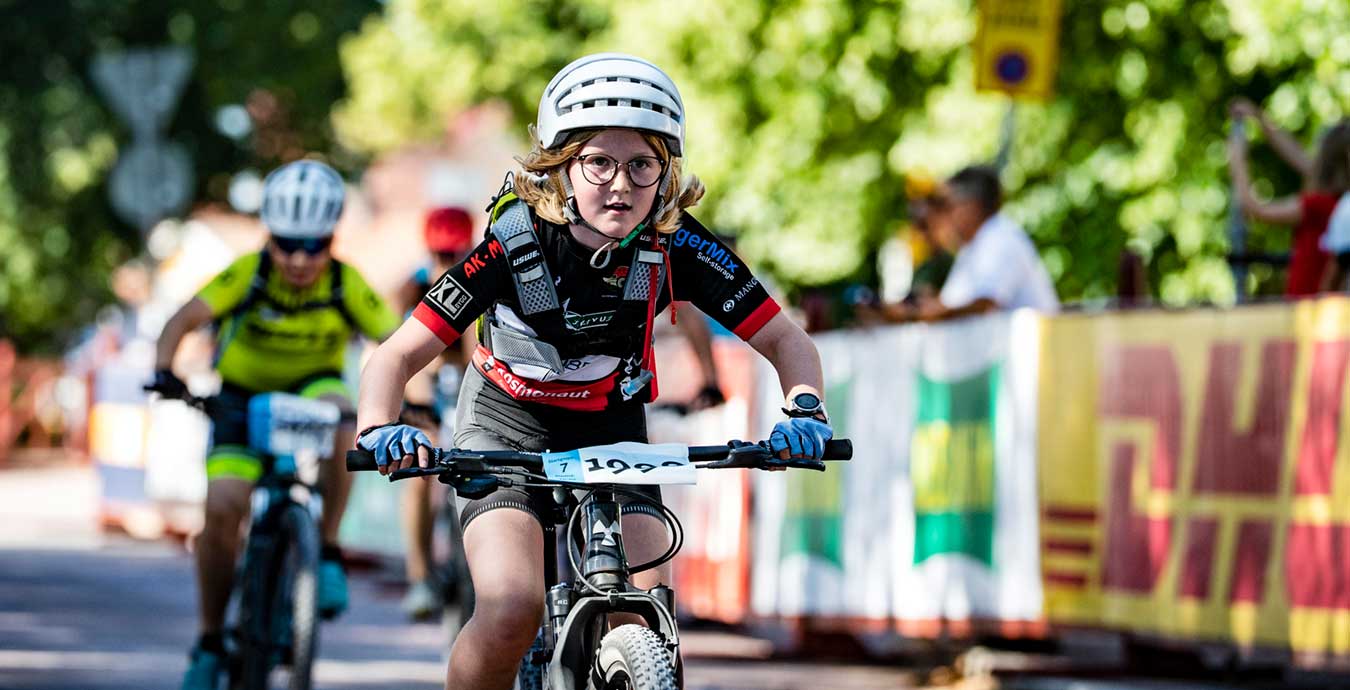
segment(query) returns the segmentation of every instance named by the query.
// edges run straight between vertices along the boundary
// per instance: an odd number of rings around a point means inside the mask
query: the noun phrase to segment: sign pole
[[[1002,124],[1000,145],[994,163],[996,170],[1001,174],[1005,169],[1010,159],[1015,137],[1016,113],[1016,101],[1010,98]]]
[[[1236,302],[1240,304],[1246,301],[1246,289],[1248,270],[1246,251],[1247,227],[1240,203],[1242,190],[1234,183],[1231,190],[1229,209],[1229,262],[1234,282],[1235,296]],[[1232,124],[1229,136],[1231,140],[1244,139],[1246,135],[1245,122],[1241,119],[1235,119]]]

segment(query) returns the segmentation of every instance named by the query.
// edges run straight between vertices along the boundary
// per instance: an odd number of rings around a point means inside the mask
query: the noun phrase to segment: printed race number
[[[609,445],[589,447],[562,453],[547,453],[543,455],[546,476],[551,480],[594,484],[604,483],[642,485],[677,484],[697,484],[697,469],[689,463],[687,446],[680,444],[646,444],[630,442]]]

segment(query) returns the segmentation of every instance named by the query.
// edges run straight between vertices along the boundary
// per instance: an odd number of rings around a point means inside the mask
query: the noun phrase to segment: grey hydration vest
[[[521,319],[539,335],[533,336],[496,320],[493,308],[483,321],[481,339],[493,356],[507,365],[527,365],[545,368],[556,376],[563,374],[565,361],[588,355],[626,356],[645,349],[646,319],[649,302],[658,298],[666,277],[666,264],[661,250],[638,248],[633,255],[624,289],[623,300],[613,321],[619,328],[607,327],[589,333],[567,325],[545,254],[537,236],[529,207],[509,191],[492,206],[490,232],[503,246],[515,288]],[[653,271],[657,279],[652,291]]]

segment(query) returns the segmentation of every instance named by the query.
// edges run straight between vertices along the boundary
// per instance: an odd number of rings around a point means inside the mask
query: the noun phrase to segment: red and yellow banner
[[[1350,356],[1350,299],[1329,299],[1227,310],[1058,317],[1045,321],[1038,397],[1042,567],[1047,617],[1051,623],[1107,627],[1191,640],[1291,649],[1305,666],[1350,653]]]

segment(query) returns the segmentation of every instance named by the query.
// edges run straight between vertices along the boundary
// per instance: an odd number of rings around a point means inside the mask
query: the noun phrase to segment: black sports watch
[[[781,409],[787,416],[797,418],[817,418],[828,423],[828,416],[825,410],[823,402],[819,396],[808,392],[802,392],[789,399],[787,407]]]

